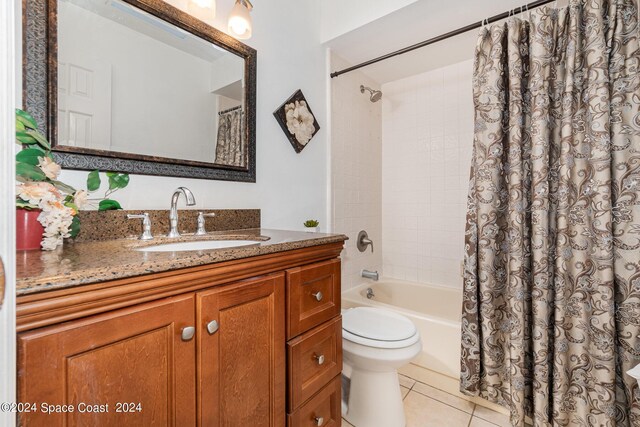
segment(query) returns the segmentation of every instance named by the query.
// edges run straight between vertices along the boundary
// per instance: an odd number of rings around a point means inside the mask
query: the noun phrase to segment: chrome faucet
[[[174,192],[172,196],[171,203],[170,213],[169,217],[170,221],[170,230],[167,236],[171,238],[180,237],[180,234],[178,230],[178,216],[177,205],[180,194],[184,195],[188,206],[192,206],[196,203],[192,192],[188,188],[184,187],[178,187]]]

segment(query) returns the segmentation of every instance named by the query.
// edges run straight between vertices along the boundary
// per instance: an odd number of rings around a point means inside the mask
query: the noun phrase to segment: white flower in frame
[[[312,137],[315,130],[314,123],[315,119],[309,110],[305,101],[301,100],[302,101],[295,101],[285,105],[286,122],[288,131],[295,136],[296,140],[302,145],[306,145]]]

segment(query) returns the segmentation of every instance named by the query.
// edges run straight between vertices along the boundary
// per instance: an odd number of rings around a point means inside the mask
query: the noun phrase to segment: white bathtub
[[[393,310],[408,317],[413,321],[420,332],[423,344],[423,351],[413,363],[436,372],[458,380],[460,371],[460,353],[461,325],[460,318],[462,299],[462,290],[442,286],[421,284],[384,278],[378,282],[370,281],[342,293],[342,300],[343,308],[349,308],[357,306],[376,306]],[[375,296],[371,300],[366,297],[368,287],[374,290]]]

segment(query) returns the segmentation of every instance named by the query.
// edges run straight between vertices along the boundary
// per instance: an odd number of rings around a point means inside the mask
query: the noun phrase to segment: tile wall
[[[382,270],[382,236],[381,191],[382,187],[381,140],[382,102],[370,103],[368,93],[362,94],[359,87],[363,84],[379,90],[379,85],[357,70],[331,80],[331,161],[333,232],[347,234],[349,238],[342,254],[342,290],[348,290],[361,282],[360,273],[361,269]],[[374,242],[374,253],[370,249],[363,253],[359,252],[355,246],[357,234],[364,228]],[[331,60],[331,69],[341,69],[352,65],[332,53]]]
[[[382,224],[383,268],[385,276],[400,279],[462,288],[460,266],[463,258],[464,228],[466,209],[466,198],[473,139],[472,61],[470,60],[383,85],[382,118]]]

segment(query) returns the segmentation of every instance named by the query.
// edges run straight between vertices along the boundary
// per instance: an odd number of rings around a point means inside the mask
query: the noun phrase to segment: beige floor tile
[[[417,381],[411,390],[427,396],[458,409],[471,414],[474,410],[475,404],[469,401],[460,398]]]
[[[342,419],[342,427],[354,427],[353,425],[348,422],[348,421],[343,418]]]
[[[401,390],[402,398],[404,399],[406,397],[410,390],[409,388],[402,386],[401,385]]]
[[[473,415],[484,420],[499,426],[504,427],[511,427],[509,420],[509,416],[504,414],[499,413],[478,405],[477,405]]]
[[[399,375],[399,381],[401,386],[406,387],[410,389],[413,387],[416,382],[414,379],[404,375],[400,374]]]
[[[410,378],[423,382],[427,382],[428,376],[428,370],[418,366],[411,363],[399,368],[398,372],[403,375]]]
[[[474,416],[471,420],[469,427],[495,427],[495,424],[493,424],[480,418]]]
[[[437,388],[451,394],[465,399],[466,400],[473,400],[467,396],[463,395],[459,392],[460,385],[457,379],[435,372],[411,363],[400,368],[399,373],[408,377]]]
[[[467,427],[471,418],[471,414],[459,410],[418,393],[411,391],[405,399],[404,404],[407,427]]]

